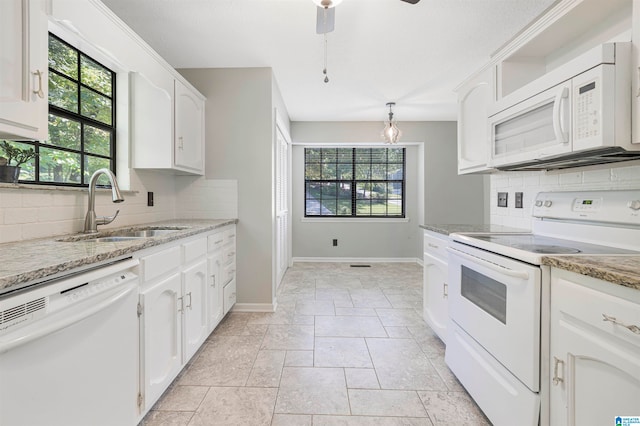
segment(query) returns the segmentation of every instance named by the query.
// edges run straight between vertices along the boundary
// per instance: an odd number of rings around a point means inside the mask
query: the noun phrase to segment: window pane
[[[85,156],[85,182],[89,183],[88,182],[91,176],[95,171],[99,169],[104,168],[110,169],[111,164],[109,159],[105,159],[91,156]],[[98,182],[99,185],[109,185],[110,183],[106,176],[103,175],[99,177]]]
[[[54,37],[50,35],[49,38],[49,45],[48,66],[53,69],[70,77],[77,81],[78,78],[77,72],[78,64],[78,56],[77,51]]]
[[[20,169],[18,180],[33,180],[34,178],[35,158],[32,159],[19,165]],[[35,148],[33,144],[17,142],[13,141],[1,140],[3,142],[7,142],[10,146],[21,149],[25,150],[34,150]],[[17,159],[13,158],[10,161],[9,166],[17,166]],[[8,160],[10,160],[3,151],[0,155]]]
[[[112,96],[112,87],[111,72],[107,69],[84,55],[81,58],[81,80],[82,84],[86,85],[110,97]]]
[[[322,206],[321,215],[325,215],[332,216],[336,215],[337,205],[337,200],[333,199],[334,200],[324,200],[323,198],[322,202]]]
[[[371,179],[374,180],[386,180],[387,178],[386,168],[386,164],[373,164],[371,167]]]
[[[106,131],[89,125],[84,125],[84,147],[86,152],[107,156],[111,156],[111,132]]]
[[[77,184],[81,183],[80,162],[80,154],[68,152],[42,147],[40,149],[40,163],[39,172],[41,181],[64,183],[73,183]]]
[[[393,167],[395,166],[391,164],[389,166],[387,177],[388,180],[403,180],[404,178],[404,172],[402,166],[397,167]]]
[[[336,214],[339,216],[350,216],[352,215],[352,211],[351,202],[350,200],[338,200],[338,209]]]
[[[357,189],[356,198],[361,199],[366,199],[370,198],[371,192],[371,184],[369,183],[357,183]]]
[[[321,165],[319,164],[307,164],[305,170],[305,179],[308,180],[317,180],[321,179]]]
[[[77,88],[77,84],[65,78],[53,73],[49,73],[49,103],[63,109],[76,113],[78,112]]]
[[[353,160],[353,149],[351,148],[339,148],[337,152],[337,159],[339,163],[347,163],[351,164]]]
[[[103,96],[89,90],[89,89],[82,87],[81,90],[81,96],[82,108],[81,115],[85,116],[109,125],[112,123],[112,108],[111,100]]]
[[[340,180],[349,180],[353,179],[353,174],[352,172],[353,168],[351,164],[339,164],[338,167],[338,172],[337,179]]]
[[[370,216],[371,214],[371,208],[370,201],[368,200],[357,200],[356,203],[357,210],[356,214],[359,216]]]
[[[336,163],[337,161],[337,149],[323,149],[322,152],[322,162],[325,163]]]
[[[379,149],[371,149],[371,159],[372,163],[385,163],[386,159],[387,149],[381,148]]]
[[[388,150],[388,162],[391,163],[403,163],[404,153],[404,149],[402,148],[392,148]]]
[[[57,116],[53,114],[49,114],[49,139],[43,143],[76,150],[81,150],[80,133],[80,123],[76,121]]]
[[[322,197],[323,201],[326,199],[333,198],[337,198],[337,184],[332,182],[325,182],[322,186]]]
[[[371,159],[371,149],[369,148],[356,148],[356,163],[358,163],[369,164]]]
[[[321,195],[321,184],[317,183],[306,183],[305,197],[306,203],[305,215],[320,215],[321,207],[320,201]]]
[[[321,158],[321,149],[310,148],[306,148],[305,151],[305,161],[308,163],[319,163]]]
[[[325,180],[336,180],[337,176],[336,164],[322,164],[322,179]]]
[[[368,164],[356,164],[356,174],[355,178],[359,180],[367,180],[371,179],[371,166]]]
[[[388,193],[387,197],[390,199],[395,200],[401,200],[403,196],[402,191],[402,182],[392,182],[388,183]]]

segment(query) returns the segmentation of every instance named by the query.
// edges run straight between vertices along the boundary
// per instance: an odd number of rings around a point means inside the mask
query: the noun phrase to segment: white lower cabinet
[[[551,301],[550,400],[550,425],[566,425],[595,426],[618,423],[613,420],[619,416],[640,416],[640,327],[640,309],[640,292],[635,290],[562,270],[552,269]]]
[[[447,282],[448,274],[448,267],[446,255],[446,248],[449,242],[448,237],[431,231],[424,231],[424,251],[423,258],[424,264],[423,271],[423,314],[425,322],[429,325],[442,341],[446,343],[447,337],[447,324],[449,319],[448,310],[448,286]]]
[[[172,382],[187,362],[192,358],[234,303],[236,295],[235,276],[235,225],[216,231],[167,244],[156,250],[149,250],[140,257],[140,278],[141,282],[139,311],[140,323],[140,374],[139,415],[141,419]]]
[[[141,311],[141,349],[140,347],[142,381],[139,405],[142,405],[143,397],[147,407],[151,406],[171,383],[182,368],[182,330],[181,299],[182,287],[180,275],[176,272],[161,280],[142,291],[140,297]],[[144,410],[143,405],[139,409]]]

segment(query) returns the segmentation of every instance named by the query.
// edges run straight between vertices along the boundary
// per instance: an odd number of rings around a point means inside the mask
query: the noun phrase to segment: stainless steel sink
[[[91,238],[80,240],[78,241],[89,242],[118,242],[132,240],[140,240],[145,239],[145,237],[125,236],[110,236],[106,237]]]
[[[110,231],[106,231],[96,234],[90,235],[92,234],[77,235],[56,240],[63,242],[115,242],[160,237],[164,236],[190,228],[188,227],[155,227],[148,229],[134,229]]]

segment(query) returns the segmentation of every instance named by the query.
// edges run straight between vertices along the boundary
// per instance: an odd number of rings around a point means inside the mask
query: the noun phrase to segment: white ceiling
[[[102,0],[175,68],[244,67],[272,67],[292,121],[378,121],[386,118],[388,101],[396,101],[395,118],[399,121],[456,120],[456,95],[453,90],[465,78],[486,62],[491,54],[548,7],[555,0],[421,0],[416,6],[397,0],[345,0],[336,7],[335,31],[328,35],[328,83],[323,83],[323,37],[315,33],[316,7],[312,0]]]

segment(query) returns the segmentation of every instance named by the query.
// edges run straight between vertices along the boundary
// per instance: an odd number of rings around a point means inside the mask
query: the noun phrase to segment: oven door
[[[539,392],[540,330],[541,272],[539,267],[460,244],[454,243],[449,250],[449,306],[451,319],[508,370],[533,392]]]

